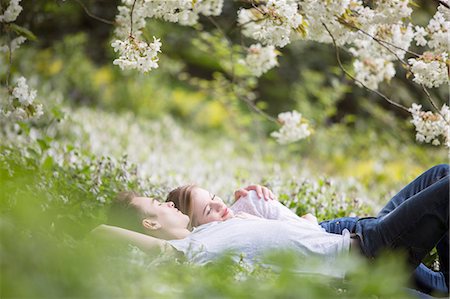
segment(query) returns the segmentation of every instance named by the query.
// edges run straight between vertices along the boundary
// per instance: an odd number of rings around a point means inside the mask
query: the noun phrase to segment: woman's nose
[[[216,210],[220,210],[221,209],[223,204],[220,202],[217,201],[212,203],[212,208]]]
[[[167,201],[167,205],[170,207],[174,208],[175,206],[173,202],[169,201],[168,203]]]

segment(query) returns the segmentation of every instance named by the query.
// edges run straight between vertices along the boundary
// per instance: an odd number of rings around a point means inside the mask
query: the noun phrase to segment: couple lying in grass
[[[94,230],[94,234],[123,240],[136,246],[145,251],[155,250],[176,256],[183,255],[193,263],[204,264],[212,261],[226,252],[235,252],[237,260],[243,260],[250,264],[256,262],[269,250],[291,249],[303,257],[319,257],[328,267],[329,271],[323,274],[340,275],[333,271],[336,258],[343,254],[358,254],[371,258],[377,258],[381,250],[402,250],[407,253],[407,263],[413,270],[413,277],[418,289],[425,292],[441,292],[448,293],[449,217],[449,165],[438,165],[425,172],[405,187],[390,200],[377,216],[364,218],[348,217],[319,222],[311,213],[300,217],[276,200],[270,190],[261,186],[250,186],[235,192],[236,202],[228,208],[219,197],[195,185],[189,185],[176,188],[169,193],[167,201],[163,203],[151,198],[142,197],[133,192],[121,192],[114,201],[109,218],[112,225],[101,225]],[[436,246],[439,255],[441,272],[434,272],[420,262]]]

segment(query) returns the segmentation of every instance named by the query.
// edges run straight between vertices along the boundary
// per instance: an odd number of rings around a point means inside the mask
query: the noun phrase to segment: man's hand
[[[306,214],[300,217],[306,220],[315,224],[318,224],[317,218],[313,215],[311,213],[307,213],[309,214]]]
[[[275,197],[271,190],[264,186],[258,185],[252,185],[236,190],[234,193],[235,200],[237,200],[241,197],[243,197],[247,196],[248,192],[252,190],[256,191],[258,198],[264,198],[266,201],[275,199]]]

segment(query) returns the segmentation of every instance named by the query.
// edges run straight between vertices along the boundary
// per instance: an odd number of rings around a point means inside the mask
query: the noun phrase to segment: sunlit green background
[[[265,184],[272,188],[282,201],[299,214],[313,212],[322,220],[341,216],[374,214],[392,194],[423,171],[435,164],[447,162],[447,149],[417,143],[408,113],[398,110],[374,94],[360,88],[345,76],[336,63],[334,49],[329,45],[300,41],[283,48],[279,66],[257,80],[249,77],[237,64],[241,37],[235,23],[237,2],[225,1],[224,14],[214,19],[236,45],[233,49],[237,89],[255,91],[257,106],[273,117],[284,111],[299,110],[314,129],[314,134],[305,140],[288,145],[280,145],[268,136],[278,126],[255,113],[229,89],[230,75],[230,49],[222,33],[206,18],[193,28],[155,20],[149,21],[144,33],[146,38],[159,37],[163,44],[158,69],[146,74],[122,71],[111,63],[115,56],[110,46],[114,27],[90,17],[76,1],[21,1],[24,8],[16,23],[30,30],[37,36],[37,41],[28,41],[14,54],[11,69],[12,77],[24,75],[38,91],[38,101],[44,105],[45,116],[37,121],[14,123],[2,120],[0,148],[0,228],[1,298],[230,298],[368,298],[401,298],[408,283],[399,258],[378,264],[369,264],[365,261],[353,261],[342,266],[350,272],[346,280],[293,275],[286,270],[280,274],[264,269],[249,270],[241,265],[231,266],[227,258],[206,268],[151,258],[134,249],[96,243],[87,237],[88,231],[105,221],[105,209],[118,190],[133,189],[163,200],[168,190],[182,183],[197,182],[230,200],[235,189],[251,183]],[[380,86],[380,91],[407,107],[420,102],[427,110],[431,108],[421,89],[407,78],[404,70],[398,68],[396,78]],[[109,20],[114,19],[119,1],[90,0],[83,2],[91,13]],[[429,1],[418,1],[419,7],[413,16],[415,23],[424,24],[433,15],[436,3]],[[448,87],[431,90],[440,107],[448,98]],[[0,61],[0,78],[3,87],[9,66],[4,54]],[[281,266],[295,263],[295,257],[278,257]],[[344,63],[350,68],[352,59],[344,54]]]

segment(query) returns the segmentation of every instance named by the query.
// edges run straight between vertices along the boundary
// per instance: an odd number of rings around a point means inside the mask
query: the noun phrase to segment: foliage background
[[[365,261],[342,264],[351,273],[346,281],[299,277],[288,272],[277,274],[265,269],[248,270],[245,265],[229,266],[226,259],[206,268],[160,260],[156,262],[134,250],[116,248],[110,244],[94,244],[85,238],[88,231],[105,220],[104,212],[111,199],[118,190],[132,189],[163,199],[168,190],[180,184],[196,182],[231,201],[232,191],[246,184],[255,183],[265,184],[272,188],[282,201],[299,214],[313,212],[321,220],[347,215],[372,215],[400,188],[423,171],[435,164],[447,162],[447,150],[414,142],[414,130],[407,115],[349,81],[337,66],[332,46],[299,41],[287,47],[280,58],[280,67],[272,70],[257,81],[237,71],[240,83],[256,90],[258,107],[274,116],[283,111],[296,109],[308,118],[315,131],[307,140],[286,146],[277,145],[268,135],[277,127],[253,112],[228,89],[223,79],[229,66],[230,51],[220,31],[207,19],[201,19],[200,25],[190,28],[155,20],[148,23],[145,34],[162,37],[163,45],[159,69],[147,75],[121,71],[111,63],[114,57],[110,44],[113,27],[90,17],[77,1],[22,1],[24,9],[16,22],[32,31],[39,39],[28,42],[14,54],[11,73],[29,77],[45,108],[45,116],[37,121],[12,123],[2,119],[0,148],[1,212],[1,297],[166,297],[170,298],[211,297],[292,297],[319,298],[336,296],[358,298],[373,295],[388,298],[407,296],[403,291],[406,277],[397,262],[369,266]],[[382,86],[381,91],[406,106],[423,101],[424,94],[402,74]],[[216,20],[235,43],[242,38],[232,22],[238,3],[226,0],[224,14]],[[82,2],[93,14],[112,21],[119,1],[93,0]],[[434,10],[434,3],[421,0],[414,18],[425,23]],[[432,90],[441,105],[448,99],[448,87]],[[3,55],[0,59],[0,79],[4,83],[9,63]],[[299,262],[289,255],[278,259],[281,266]],[[350,65],[350,57],[343,61]]]

